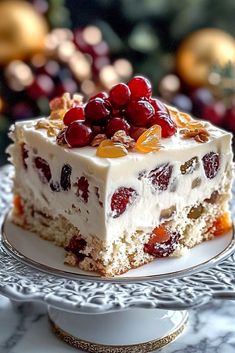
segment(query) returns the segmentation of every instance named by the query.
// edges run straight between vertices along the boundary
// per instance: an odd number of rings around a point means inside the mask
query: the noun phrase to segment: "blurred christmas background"
[[[143,74],[151,79],[156,95],[180,109],[212,122],[230,131],[235,132],[235,23],[234,19],[235,7],[235,0],[144,0],[66,0],[0,0],[0,165],[6,162],[5,148],[9,142],[7,135],[8,128],[14,121],[48,114],[48,101],[66,91],[72,93],[81,91],[87,98],[99,90],[108,89],[119,81],[127,82],[132,74]]]

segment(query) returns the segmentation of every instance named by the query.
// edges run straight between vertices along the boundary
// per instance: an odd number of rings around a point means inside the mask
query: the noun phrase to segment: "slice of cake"
[[[232,177],[232,165],[231,134],[213,126],[207,122],[195,120],[190,116],[164,104],[156,98],[151,97],[151,84],[143,77],[134,77],[127,85],[119,84],[113,87],[109,94],[102,92],[91,98],[87,104],[83,104],[81,96],[77,95],[72,98],[67,94],[50,102],[51,115],[46,118],[15,123],[10,135],[14,142],[9,148],[11,162],[15,165],[13,222],[38,234],[43,238],[65,248],[65,263],[90,271],[96,271],[105,276],[113,276],[150,262],[156,258],[182,254],[182,251],[226,232],[232,227],[228,206]]]

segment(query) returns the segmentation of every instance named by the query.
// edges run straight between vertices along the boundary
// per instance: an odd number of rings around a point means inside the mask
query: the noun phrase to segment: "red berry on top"
[[[149,101],[154,108],[156,114],[158,111],[167,112],[168,112],[166,107],[163,102],[162,103],[159,99],[155,98],[150,98]]]
[[[93,96],[89,98],[89,101],[95,99],[96,98],[100,98],[106,100],[104,99],[108,98],[108,96],[107,92],[102,91]]]
[[[112,137],[115,133],[116,131],[120,130],[124,130],[126,133],[127,134],[129,133],[130,127],[129,123],[124,119],[120,117],[114,117],[116,118],[112,118],[107,125],[106,129],[106,133],[108,137]]]
[[[99,98],[95,98],[89,101],[85,107],[85,117],[88,122],[98,125],[106,120],[110,113],[106,106],[105,101],[101,98],[97,97]]]
[[[148,79],[145,78],[141,76],[136,76],[130,80],[128,84],[129,87],[131,92],[131,98],[133,99],[137,99],[142,97],[149,98],[152,94],[152,89],[151,84]]]
[[[126,113],[130,122],[135,126],[139,126],[144,127],[146,126],[149,120],[154,114],[154,109],[152,105],[147,101],[143,100],[134,100],[129,103],[129,104],[127,108]]]
[[[177,126],[176,125],[169,115],[170,114],[166,111],[167,112],[161,111],[159,111],[155,113],[155,114],[149,121],[148,127],[149,126],[150,127],[156,124],[161,126],[162,130],[162,137],[165,138],[169,137],[175,134],[177,130]]]
[[[81,122],[85,120],[84,112],[84,108],[82,106],[79,106],[72,108],[65,113],[63,120],[64,124],[68,126],[68,125],[74,121],[81,121]]]
[[[115,106],[120,107],[125,105],[129,102],[131,94],[129,87],[125,84],[124,83],[120,83],[112,87],[111,91],[110,89],[109,99],[111,103]]]
[[[73,121],[68,127],[65,132],[65,139],[67,143],[70,147],[81,147],[89,145],[93,137],[93,133],[91,128],[88,126],[78,121]]]

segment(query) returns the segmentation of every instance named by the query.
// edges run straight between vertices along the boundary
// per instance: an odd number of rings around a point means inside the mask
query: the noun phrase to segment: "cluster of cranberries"
[[[137,76],[130,80],[128,84],[120,83],[116,85],[110,90],[109,95],[105,92],[101,92],[90,98],[85,106],[77,106],[70,109],[64,116],[64,123],[67,127],[65,131],[65,140],[70,147],[82,147],[90,144],[94,136],[100,133],[106,134],[110,138],[119,130],[123,130],[129,135],[136,140],[145,130],[156,124],[161,126],[162,130],[162,137],[169,137],[176,133],[176,126],[171,118],[167,109],[163,103],[157,99],[152,97],[152,90],[150,82],[145,77]]]

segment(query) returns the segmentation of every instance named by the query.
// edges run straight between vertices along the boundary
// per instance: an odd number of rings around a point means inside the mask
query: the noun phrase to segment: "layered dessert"
[[[121,83],[113,87],[109,93],[101,92],[90,98],[86,104],[82,102],[82,97],[78,95],[72,97],[68,94],[54,99],[50,104],[51,112],[49,117],[15,123],[10,133],[13,143],[9,148],[10,158],[15,167],[13,221],[18,225],[33,232],[65,249],[65,263],[89,271],[95,271],[104,276],[114,276],[150,262],[157,258],[182,255],[184,250],[223,234],[231,228],[231,222],[228,205],[231,190],[232,172],[231,134],[213,126],[207,122],[196,120],[189,115],[165,104],[152,96],[151,86],[148,80],[140,76],[132,78],[128,85]]]

